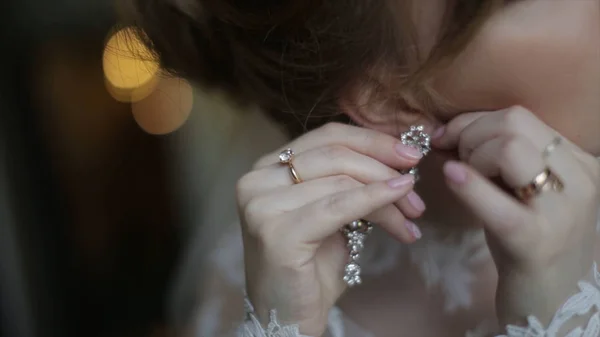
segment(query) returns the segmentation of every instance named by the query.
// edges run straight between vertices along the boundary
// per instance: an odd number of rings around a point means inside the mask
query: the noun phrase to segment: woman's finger
[[[350,190],[333,194],[316,201],[298,209],[294,212],[289,214],[288,222],[295,225],[285,229],[286,233],[300,239],[306,243],[317,243],[334,234],[346,224],[370,214],[403,197],[413,189],[414,179],[410,174],[384,182],[374,183]]]
[[[506,139],[500,137],[496,137],[482,144],[476,148],[466,157],[461,157],[460,159],[468,164],[475,169],[482,175],[489,178],[499,177],[501,173],[500,165],[497,164],[495,158],[501,153],[506,145]]]
[[[309,190],[315,190],[326,191],[326,186],[321,186],[316,189],[312,187],[311,181],[321,179],[325,177],[349,177],[363,184],[369,184],[402,176],[400,173],[374,159],[340,146],[332,146],[323,148],[314,149],[297,155],[293,162],[295,169],[304,181],[302,184],[292,185],[292,179],[288,166],[280,164],[274,164],[248,174],[243,178],[238,187],[238,197],[241,205],[246,204],[251,198],[274,193],[279,190],[291,187],[291,191],[303,190],[306,184]],[[425,205],[421,199],[415,192],[411,192],[408,196],[395,202],[399,209],[409,218],[416,218],[422,215],[425,209]],[[344,183],[340,180],[346,178],[334,178],[336,182]],[[330,190],[328,195],[336,191]]]
[[[475,112],[473,113],[467,113],[461,114],[452,120],[447,124],[434,131],[432,139],[433,145],[440,149],[448,150],[457,148],[462,131],[477,120],[489,114],[489,112]]]
[[[536,237],[537,226],[531,212],[525,206],[509,195],[464,163],[450,161],[445,164],[443,170],[449,187],[456,195],[473,213],[496,238],[512,251],[523,251]]]
[[[558,133],[525,108],[517,106],[508,109],[481,113],[474,113],[464,114],[454,119],[446,126],[445,131],[441,137],[435,139],[434,144],[442,149],[459,147],[459,153],[463,156],[467,156],[472,151],[474,147],[487,141],[500,136],[512,136],[517,135],[529,138],[536,147],[542,150],[556,137],[561,137]],[[574,151],[580,149],[567,139],[563,139],[564,146],[569,149]]]
[[[527,136],[512,136],[510,137],[497,137],[483,143],[473,149],[469,156],[461,159],[468,163],[485,177],[495,177],[500,176],[511,188],[519,188],[527,185],[546,168],[550,168],[552,172],[558,176],[565,186],[563,193],[577,201],[580,192],[590,180],[585,171],[581,169],[581,165],[577,158],[566,147],[558,146],[546,159],[542,155],[543,149],[539,149]],[[546,195],[531,200],[530,204],[540,210],[554,207],[543,201]]]
[[[422,216],[426,209],[426,205],[423,200],[416,191],[412,190],[407,195],[396,202],[394,204],[403,214],[406,218],[413,219],[418,218]]]
[[[542,215],[543,219],[554,219],[553,223],[569,223],[570,213],[565,211],[566,206],[575,201],[585,202],[587,195],[585,191],[590,190],[590,182],[583,170],[575,165],[576,161],[571,152],[563,148],[558,148],[552,153],[552,157],[545,160],[541,157],[539,149],[526,137],[515,137],[507,138],[497,137],[483,144],[475,149],[468,160],[471,167],[481,175],[488,177],[500,176],[511,188],[517,190],[532,183],[536,177],[547,168],[560,179],[565,188],[560,191],[548,190],[525,201],[531,212]],[[565,238],[570,229],[569,225],[558,228],[549,227],[550,224],[542,224],[538,226],[534,223],[527,223],[526,226],[536,227],[537,233],[538,237],[549,231],[556,234],[551,237],[557,237],[556,233],[562,233],[560,237]],[[522,203],[514,197],[515,202]]]
[[[305,182],[329,176],[347,175],[365,184],[377,181],[382,181],[400,176],[399,172],[372,158],[339,145],[334,145],[313,149],[297,154],[292,161],[296,171]],[[252,173],[252,178],[247,187],[258,194],[264,193],[271,190],[292,185],[293,182],[288,165],[277,163],[265,167]]]
[[[415,166],[422,157],[421,153],[413,147],[403,145],[397,138],[374,130],[343,124],[331,123],[308,133],[298,138],[289,144],[275,152],[264,157],[256,163],[255,167],[260,168],[277,163],[278,154],[286,148],[290,148],[297,154],[318,148],[329,146],[341,146],[349,148],[357,152],[370,157],[390,167],[397,169],[405,169]]]
[[[544,170],[546,165],[539,151],[527,138],[523,137],[511,136],[513,137],[499,137],[489,141],[484,142],[479,146],[474,149],[470,157],[464,159],[475,166],[472,166],[483,174],[488,176],[492,173],[502,178],[506,184],[513,188],[524,186],[531,182],[534,177]]]
[[[323,198],[329,195],[359,188],[366,185],[346,176],[333,176],[319,179],[292,186],[273,193],[256,198],[253,202],[252,207],[265,213],[263,217],[265,220],[271,218],[292,212],[297,209]],[[365,218],[375,223],[384,229],[390,234],[403,242],[410,242],[414,241],[413,227],[406,227],[403,211],[393,204],[384,206]],[[409,204],[404,208],[410,208]],[[257,219],[259,223],[262,219]]]

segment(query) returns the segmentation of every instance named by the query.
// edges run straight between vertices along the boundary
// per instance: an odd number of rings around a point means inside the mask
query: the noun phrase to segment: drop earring
[[[345,238],[349,251],[349,258],[344,270],[343,281],[350,287],[362,284],[361,272],[361,268],[358,261],[363,250],[365,241],[373,229],[373,224],[366,220],[359,219],[345,226],[340,230]],[[416,148],[425,156],[431,151],[430,142],[430,135],[424,132],[424,126],[419,126],[411,126],[409,130],[404,132],[400,136],[400,140],[402,144]],[[417,182],[418,177],[418,168],[414,167],[400,173],[405,174],[412,174]]]
[[[404,145],[411,146],[417,149],[425,156],[430,152],[431,148],[430,143],[431,139],[430,135],[425,132],[423,124],[418,126],[412,125],[414,126],[410,126],[409,130],[404,132],[400,134],[400,140]],[[417,167],[414,167],[407,170],[402,171],[401,173],[406,174],[411,174],[415,177],[415,181],[419,181],[419,173]]]

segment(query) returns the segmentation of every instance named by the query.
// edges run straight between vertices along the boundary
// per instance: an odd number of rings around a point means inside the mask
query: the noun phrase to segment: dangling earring
[[[350,252],[348,261],[344,269],[344,274],[343,279],[349,287],[360,285],[362,282],[360,265],[357,263],[364,248],[364,243],[372,230],[373,224],[368,221],[363,219],[359,219],[343,227],[341,230],[346,240]],[[400,135],[400,139],[403,144],[417,148],[424,156],[428,154],[431,149],[430,144],[430,136],[424,132],[424,128],[421,124],[420,126],[411,126],[409,130],[404,132]],[[414,175],[416,182],[418,179],[418,169],[414,167],[401,173]]]
[[[413,124],[408,131],[401,133],[400,138],[402,144],[414,147],[417,149],[425,156],[430,152],[431,148],[430,143],[431,139],[430,135],[424,132],[424,126],[422,125],[414,126]],[[415,177],[415,181],[419,181],[419,173],[417,167],[413,167],[413,168],[400,172],[406,174],[411,174]]]

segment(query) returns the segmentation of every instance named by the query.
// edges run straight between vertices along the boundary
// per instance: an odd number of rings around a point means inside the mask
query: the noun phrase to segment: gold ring
[[[296,184],[303,182],[295,168],[292,162],[294,158],[294,153],[292,149],[288,148],[284,150],[279,154],[279,162],[288,166],[293,182]]]
[[[564,185],[560,178],[555,174],[553,173],[551,169],[547,167],[542,172],[535,176],[533,180],[527,185],[522,187],[515,190],[517,197],[524,201],[527,201],[539,195],[543,192],[549,191],[562,192],[564,188]]]
[[[544,149],[542,155],[543,158],[548,158],[553,151],[562,143],[562,138],[557,136],[557,137],[554,138],[551,143],[548,144]]]

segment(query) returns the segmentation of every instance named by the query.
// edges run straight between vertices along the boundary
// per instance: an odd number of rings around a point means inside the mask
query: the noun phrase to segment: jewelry
[[[543,158],[548,158],[553,151],[562,143],[562,138],[558,136],[554,138],[551,143],[548,144],[544,149],[542,155]]]
[[[364,242],[368,236],[372,231],[373,225],[368,221],[360,219],[353,222],[343,227],[342,232],[347,241],[347,246],[350,250],[348,263],[345,266],[343,279],[349,287],[362,284],[361,273],[361,269],[358,263],[360,256],[360,254],[364,248]]]
[[[416,148],[425,156],[430,152],[431,148],[430,142],[431,140],[430,135],[424,132],[424,125],[414,126],[410,126],[409,130],[404,132],[400,136],[400,141],[405,145],[411,146]],[[415,177],[415,181],[419,181],[419,173],[417,167],[414,167],[408,170],[401,171],[402,174],[411,174]]]
[[[361,271],[358,261],[360,254],[364,248],[364,242],[372,230],[372,224],[365,220],[359,219],[345,226],[342,231],[347,241],[347,246],[350,250],[349,261],[345,266],[343,279],[349,287],[362,284]],[[400,136],[400,140],[402,144],[414,147],[420,151],[425,156],[431,151],[430,136],[424,132],[424,126],[420,125],[418,126],[411,126],[408,131],[403,132]],[[402,174],[412,174],[415,178],[416,182],[419,178],[418,169],[414,167],[408,170],[401,171]]]
[[[298,184],[302,182],[303,180],[301,179],[292,162],[294,158],[294,153],[292,149],[288,148],[284,150],[279,154],[279,161],[280,163],[288,166],[290,173],[291,176],[294,183],[294,184]]]
[[[527,185],[522,187],[515,190],[517,197],[524,201],[527,201],[534,197],[539,196],[542,192],[549,191],[562,192],[564,188],[564,185],[560,178],[553,173],[551,169],[547,167],[540,173]]]

